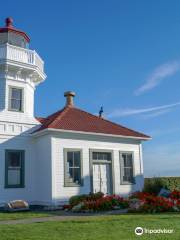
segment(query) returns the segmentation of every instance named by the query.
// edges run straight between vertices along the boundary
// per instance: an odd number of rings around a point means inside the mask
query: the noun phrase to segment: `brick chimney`
[[[69,91],[68,91],[64,93],[64,97],[66,97],[66,107],[73,107],[74,106],[73,99],[75,96],[75,92]]]

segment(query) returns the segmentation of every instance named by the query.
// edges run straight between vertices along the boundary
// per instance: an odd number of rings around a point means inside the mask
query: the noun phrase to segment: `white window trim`
[[[9,84],[8,89],[8,111],[19,112],[24,112],[24,88],[15,86],[10,86]],[[22,90],[22,94],[21,105],[21,110],[17,110],[12,108],[11,105],[11,97],[12,89],[18,89]]]
[[[132,185],[136,184],[135,179],[135,171],[134,166],[135,168],[134,159],[134,152],[132,151],[120,151],[119,153],[119,157],[120,173],[120,184],[123,185]],[[133,180],[132,182],[126,181],[123,180],[123,173],[122,171],[124,166],[122,165],[124,165],[122,159],[123,161],[122,156],[122,154],[132,154],[132,162],[133,176]]]
[[[82,149],[76,148],[64,148],[64,187],[82,187],[83,185],[83,154]],[[68,152],[72,152],[75,151],[73,152],[78,151],[80,152],[80,165],[81,183],[79,184],[73,183],[75,182],[69,183],[67,180],[67,174],[66,176],[67,170],[67,154]]]

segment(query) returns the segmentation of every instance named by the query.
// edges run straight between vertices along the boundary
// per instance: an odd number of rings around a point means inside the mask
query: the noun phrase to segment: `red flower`
[[[180,199],[180,191],[175,190],[171,192],[170,197],[170,198],[175,199]]]

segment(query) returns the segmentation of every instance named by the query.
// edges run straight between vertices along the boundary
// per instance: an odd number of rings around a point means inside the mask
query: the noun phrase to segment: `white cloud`
[[[145,119],[153,118],[159,116],[163,115],[172,111],[174,109],[171,108],[167,108],[169,109],[158,110],[160,111],[154,111],[150,113],[145,114],[143,117]]]
[[[136,95],[140,95],[147,91],[148,91],[154,88],[158,85],[159,85],[161,81],[168,77],[173,75],[178,71],[180,70],[180,63],[176,61],[168,63],[159,66],[149,75],[145,83],[137,89],[134,93]]]
[[[121,117],[133,115],[142,114],[151,113],[156,112],[156,116],[160,114],[161,113],[163,112],[161,111],[170,110],[172,108],[177,107],[175,106],[180,106],[180,102],[176,102],[176,103],[165,105],[148,108],[136,109],[116,109],[112,111],[112,112],[107,115],[107,117],[111,118],[116,117]]]

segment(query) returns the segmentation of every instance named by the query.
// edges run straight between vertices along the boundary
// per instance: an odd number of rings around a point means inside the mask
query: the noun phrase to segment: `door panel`
[[[110,164],[93,164],[93,192],[103,192],[105,194],[110,194],[111,192],[111,177],[110,170],[111,172]]]

